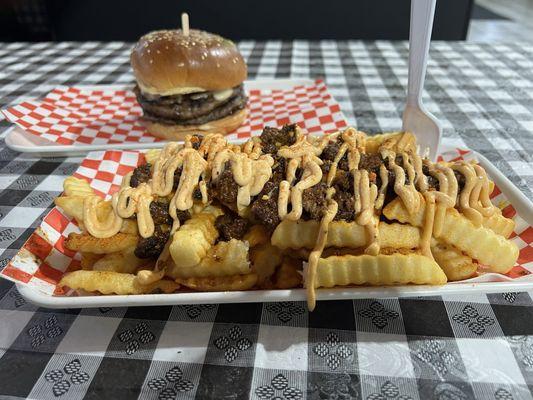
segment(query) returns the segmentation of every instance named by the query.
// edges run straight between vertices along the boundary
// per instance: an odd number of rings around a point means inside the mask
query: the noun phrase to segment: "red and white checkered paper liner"
[[[163,140],[151,136],[140,123],[142,112],[133,92],[128,90],[96,90],[73,87],[59,87],[51,92],[42,100],[27,101],[6,110],[1,111],[8,120],[28,132],[55,143],[63,145],[96,145],[126,143],[150,143]],[[338,104],[328,92],[324,82],[318,79],[315,84],[298,86],[285,90],[249,90],[248,113],[247,121],[233,133],[228,136],[228,140],[245,139],[261,133],[264,126],[280,126],[290,123],[296,123],[308,132],[333,132],[346,126],[346,122]]]
[[[65,248],[64,243],[70,232],[79,232],[78,227],[74,220],[66,216],[57,206],[44,218],[41,224],[30,237],[23,247],[4,269],[0,275],[7,279],[25,284],[49,294],[63,294],[63,290],[56,285],[65,272],[80,267],[79,255]],[[90,153],[73,176],[87,179],[100,196],[108,196],[118,190],[123,176],[143,162],[144,156],[140,151],[106,151]],[[521,249],[517,264],[507,275],[487,273],[468,280],[468,282],[489,282],[517,280],[533,280],[533,227],[528,225],[517,213],[497,186],[492,195],[492,201],[501,208],[504,216],[515,219],[516,226],[511,239]],[[457,149],[443,154],[442,159],[447,161],[472,158],[471,152]]]

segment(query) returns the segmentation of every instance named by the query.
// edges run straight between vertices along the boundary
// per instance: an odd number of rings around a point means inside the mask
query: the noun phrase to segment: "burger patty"
[[[247,99],[242,84],[232,89],[231,95],[227,98],[223,100],[216,100],[212,92],[206,92],[166,96],[154,96],[143,94],[137,86],[134,90],[137,99],[144,112],[144,117],[152,121],[169,124],[192,125],[197,125],[223,118],[245,108]]]

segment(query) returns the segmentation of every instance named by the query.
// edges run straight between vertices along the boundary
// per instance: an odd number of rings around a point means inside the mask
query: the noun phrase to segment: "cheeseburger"
[[[186,134],[215,132],[220,133],[229,133],[242,124],[246,117],[246,104],[247,100],[243,87],[243,82],[247,76],[246,64],[234,43],[217,35],[202,31],[187,29],[181,30],[166,30],[151,32],[140,39],[131,52],[131,64],[137,84],[134,90],[144,114],[143,119],[148,131],[155,136],[171,140],[183,140]]]

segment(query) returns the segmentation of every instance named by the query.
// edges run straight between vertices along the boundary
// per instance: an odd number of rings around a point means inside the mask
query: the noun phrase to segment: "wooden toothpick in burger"
[[[246,120],[246,106],[247,100],[242,83],[247,77],[247,67],[241,54],[233,42],[218,35],[190,28],[188,14],[184,12],[181,16],[182,29],[155,31],[141,37],[132,50],[130,60],[137,85],[134,90],[143,112],[142,120],[148,131],[155,136],[171,140],[183,140],[187,134],[221,133],[226,134],[234,131]]]
[[[189,17],[187,13],[182,13],[181,16],[182,29],[184,37],[189,35]]]

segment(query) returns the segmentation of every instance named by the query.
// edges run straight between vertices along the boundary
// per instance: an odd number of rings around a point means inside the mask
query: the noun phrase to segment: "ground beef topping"
[[[171,190],[175,191],[178,187],[181,176],[182,170],[184,168],[180,167],[174,172],[173,183],[173,189]]]
[[[437,190],[439,190],[439,183],[438,179],[430,174],[429,169],[427,165],[423,165],[422,168],[423,173],[427,178],[429,188]]]
[[[323,216],[327,207],[327,202],[326,197],[327,185],[322,182],[314,186],[303,191],[302,200],[302,207],[308,217],[315,220],[320,220]]]
[[[270,181],[265,184],[263,189],[251,206],[251,212],[257,221],[272,231],[280,223],[280,219],[278,213],[279,182]]]
[[[354,195],[346,191],[337,191],[332,198],[337,202],[338,206],[338,210],[335,216],[334,220],[338,220],[353,221],[355,216],[354,207]]]
[[[351,172],[340,170],[338,170],[333,181],[333,185],[337,192],[342,191],[348,192],[352,194],[354,193],[353,184],[353,177]]]
[[[331,141],[323,150],[320,156],[320,158],[325,162],[322,168],[324,172],[328,172],[339,151],[341,146],[344,143],[340,137],[335,141]],[[347,156],[348,152],[347,151],[338,163],[336,168],[347,171],[349,170],[348,158]]]
[[[384,164],[384,162],[379,154],[361,154],[359,165],[359,169],[366,169],[369,173],[373,173],[379,175],[380,166]]]
[[[169,240],[170,232],[167,226],[155,225],[154,235],[147,238],[140,238],[134,251],[135,256],[142,259],[157,259],[163,250],[167,241]]]
[[[453,171],[458,183],[458,193],[460,193],[463,189],[465,185],[466,180],[463,174],[460,172],[456,170],[453,170]]]
[[[272,174],[270,180],[271,181],[276,182],[280,182],[285,179],[286,173],[287,164],[287,160],[285,158],[277,156],[274,156],[274,163],[272,167]]]
[[[172,225],[172,219],[169,214],[168,207],[168,203],[157,201],[153,201],[150,205],[150,214],[152,218],[155,225]]]
[[[269,127],[265,127],[260,137],[262,148],[263,153],[276,154],[279,149],[284,146],[290,146],[296,142],[296,124],[290,125],[285,125],[280,129]]]
[[[215,226],[219,233],[219,239],[222,241],[228,241],[232,239],[242,239],[249,228],[249,224],[248,220],[243,218],[236,214],[232,212],[228,212],[224,214],[219,216],[218,216],[215,222]]]
[[[190,140],[193,149],[197,150],[199,149],[204,136],[199,134],[193,134]]]
[[[168,207],[169,207],[168,203],[161,201],[153,201],[150,205],[150,214],[152,217],[155,226],[153,235],[147,238],[140,238],[135,249],[134,253],[138,258],[147,259],[157,259],[161,253],[166,243],[169,239],[170,231],[170,227],[172,224],[172,219],[169,214]],[[190,216],[189,211],[182,211],[178,210],[177,214],[178,219],[182,225]]]
[[[320,156],[321,159],[325,161],[334,161],[334,160],[338,153],[341,146],[342,142],[339,138],[338,140],[329,142],[328,144],[323,150]]]
[[[236,212],[237,210],[236,204],[237,202],[237,196],[239,185],[235,181],[228,162],[227,162],[223,171],[215,182],[212,182],[210,192],[212,197],[217,200],[228,208]]]
[[[139,186],[141,183],[145,183],[148,182],[151,177],[151,165],[148,163],[146,163],[141,165],[134,169],[133,173],[130,180],[130,186],[134,188]]]

